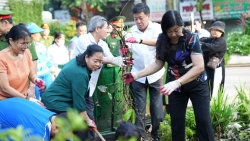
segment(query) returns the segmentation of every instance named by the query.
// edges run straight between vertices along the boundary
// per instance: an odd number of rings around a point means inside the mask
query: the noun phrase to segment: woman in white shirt
[[[65,35],[63,33],[59,32],[57,32],[56,34],[55,32],[54,40],[51,46],[48,47],[48,52],[52,63],[57,70],[55,70],[58,74],[59,72],[61,67],[69,61],[68,51],[66,47],[65,46]]]

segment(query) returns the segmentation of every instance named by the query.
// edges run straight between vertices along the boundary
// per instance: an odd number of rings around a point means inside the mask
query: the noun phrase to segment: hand
[[[122,67],[124,65],[123,61],[123,57],[119,56],[117,57],[113,57],[112,62],[112,64],[116,65],[120,67]]]
[[[164,95],[169,95],[175,90],[181,86],[180,82],[177,80],[173,81],[172,81],[164,85],[160,88],[160,92]]]
[[[87,122],[87,125],[92,128],[96,128],[97,127],[94,121],[89,119]]]
[[[45,89],[46,87],[45,83],[42,79],[38,78],[35,78],[35,85],[38,86],[40,91]]]
[[[138,80],[138,76],[136,72],[130,72],[132,73],[129,72],[122,75],[122,77],[123,81],[128,84],[136,80],[137,78]]]
[[[139,43],[140,41],[141,40],[134,37],[129,37],[129,38],[125,40],[125,42],[134,43]]]
[[[40,101],[34,98],[30,97],[29,99],[28,97],[28,100],[37,104],[43,107],[45,107],[43,103]]]

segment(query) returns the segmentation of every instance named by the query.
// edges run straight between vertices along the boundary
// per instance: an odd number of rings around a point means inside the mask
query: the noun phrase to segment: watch
[[[141,38],[139,43],[140,45],[143,41]]]

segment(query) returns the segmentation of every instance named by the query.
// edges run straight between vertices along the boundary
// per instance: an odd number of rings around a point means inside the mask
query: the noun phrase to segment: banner
[[[180,13],[184,21],[190,21],[190,16],[192,11],[194,14],[194,19],[195,19],[199,18],[200,20],[200,15],[199,10],[198,12],[196,6],[197,2],[195,1],[188,1],[184,2],[181,2],[180,5]],[[202,14],[203,20],[213,20],[213,6],[212,1],[207,0],[203,3],[203,7]]]
[[[164,15],[166,11],[166,0],[146,0],[146,2],[150,9],[150,17],[151,21],[158,22],[160,22],[162,18],[163,14]]]
[[[250,0],[226,0],[228,1],[222,0],[213,0],[213,4],[214,16],[215,19],[227,19],[240,18],[241,14],[244,13],[249,13],[250,11]]]

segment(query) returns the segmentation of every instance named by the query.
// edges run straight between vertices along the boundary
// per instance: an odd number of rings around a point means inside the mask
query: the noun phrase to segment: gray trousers
[[[147,97],[147,90],[149,90],[150,100],[150,110],[152,129],[151,135],[153,138],[157,138],[159,126],[163,119],[163,109],[162,96],[160,93],[160,88],[162,81],[162,79],[160,79],[155,82],[150,84],[149,85],[147,79],[145,84],[136,81],[132,82],[133,92],[135,100],[136,116],[136,126],[139,128],[141,136],[144,138],[146,136],[145,127],[145,116]]]

